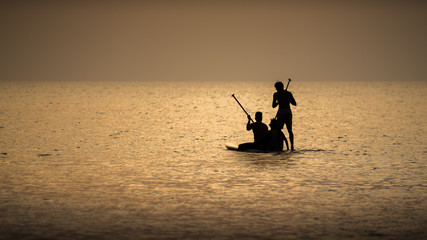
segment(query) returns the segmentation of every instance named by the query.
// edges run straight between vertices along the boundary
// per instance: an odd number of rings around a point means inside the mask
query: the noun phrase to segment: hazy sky
[[[262,80],[271,81],[290,78],[309,80],[427,80],[427,1],[404,0],[400,1],[320,1],[274,1],[270,0],[250,1],[202,1],[88,1],[0,1],[0,80],[228,80]]]

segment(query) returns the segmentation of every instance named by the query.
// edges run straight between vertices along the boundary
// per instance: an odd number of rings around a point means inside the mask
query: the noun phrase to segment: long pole
[[[285,91],[288,89],[289,84],[291,80],[289,77],[288,81]]]
[[[232,96],[236,101],[242,109],[246,114],[246,115],[250,117],[250,115],[248,114],[244,108],[237,99],[233,93]],[[254,122],[251,118],[250,119],[250,121]]]

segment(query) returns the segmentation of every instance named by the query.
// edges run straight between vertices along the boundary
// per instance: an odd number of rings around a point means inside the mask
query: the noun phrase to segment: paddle
[[[291,80],[289,77],[288,81],[285,91],[287,91],[289,84]]]
[[[232,96],[240,106],[244,112],[245,112],[248,117],[249,117],[250,121],[254,122],[250,117],[250,116],[243,107],[237,99],[233,93]]]

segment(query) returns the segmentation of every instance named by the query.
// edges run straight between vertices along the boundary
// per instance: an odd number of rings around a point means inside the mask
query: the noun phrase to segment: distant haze
[[[168,80],[213,81],[218,80],[229,81],[240,80],[271,81],[290,78],[305,80],[427,80],[427,13],[427,1],[247,1],[161,1],[1,1],[0,6],[0,80],[140,80],[149,81]]]

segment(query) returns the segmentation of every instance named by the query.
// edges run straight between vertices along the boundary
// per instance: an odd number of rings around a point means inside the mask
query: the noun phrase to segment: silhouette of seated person
[[[289,151],[289,147],[288,142],[285,136],[281,130],[278,122],[276,119],[272,119],[269,125],[270,125],[271,130],[267,133],[265,141],[266,150],[271,151],[282,151],[283,149],[283,142],[285,141],[287,149]]]
[[[249,114],[248,117],[248,121],[246,127],[247,131],[253,131],[254,138],[254,142],[241,144],[238,146],[238,150],[249,150],[247,149],[263,150],[265,147],[265,138],[268,132],[268,128],[267,125],[262,122],[262,113],[260,112],[256,112],[255,117],[255,122],[251,124],[251,118]]]

